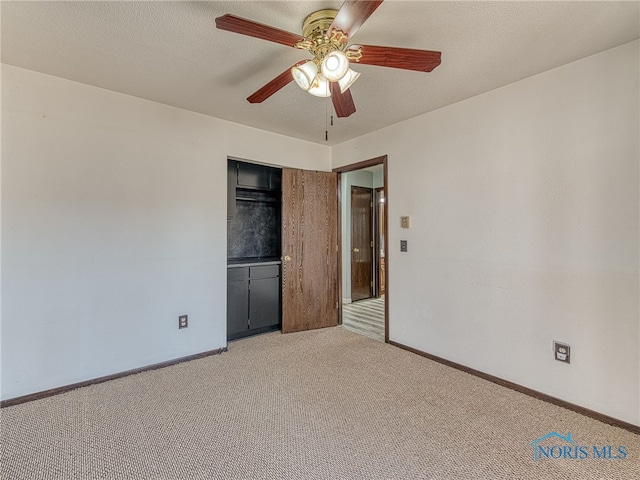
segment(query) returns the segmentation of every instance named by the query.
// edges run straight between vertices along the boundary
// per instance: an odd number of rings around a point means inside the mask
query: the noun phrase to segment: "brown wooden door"
[[[351,186],[351,300],[356,301],[373,297],[373,238],[372,231],[373,219],[372,215],[373,205],[373,190],[369,188]]]
[[[319,172],[289,169],[283,169],[282,178],[282,332],[286,333],[333,326],[338,324],[338,249],[337,226],[337,174],[330,172]]]

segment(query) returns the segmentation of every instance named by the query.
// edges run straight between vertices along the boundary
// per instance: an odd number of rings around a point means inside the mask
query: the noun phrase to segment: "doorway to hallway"
[[[381,341],[388,341],[388,286],[387,233],[386,156],[333,170],[339,173],[340,247],[341,254],[340,297],[341,323],[345,328]]]

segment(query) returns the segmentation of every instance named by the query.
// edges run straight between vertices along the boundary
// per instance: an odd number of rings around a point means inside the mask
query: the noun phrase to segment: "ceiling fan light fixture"
[[[341,50],[335,50],[326,55],[321,64],[321,70],[324,77],[330,81],[338,81],[345,76],[349,69],[349,61],[346,55]]]
[[[318,69],[316,63],[312,60],[311,60],[301,65],[292,67],[291,72],[293,78],[300,88],[308,92],[312,87],[317,74]]]
[[[356,72],[349,68],[347,72],[338,82],[340,88],[341,94],[348,90],[353,83],[358,79],[361,74],[362,73]]]
[[[318,97],[328,97],[331,95],[330,91],[329,82],[320,72],[315,78],[311,87],[307,92]]]
[[[216,18],[215,23],[218,29],[252,37],[307,51],[313,55],[313,60],[303,60],[278,75],[247,98],[250,103],[261,103],[294,80],[303,90],[320,97],[328,97],[333,95],[333,105],[338,117],[348,117],[356,111],[349,87],[359,78],[360,74],[350,69],[350,62],[424,72],[429,72],[441,64],[441,52],[406,48],[370,45],[348,45],[348,41],[383,1],[348,0],[343,3],[339,10],[331,9],[319,10],[308,15],[303,22],[301,35],[293,33],[230,14],[226,14]]]

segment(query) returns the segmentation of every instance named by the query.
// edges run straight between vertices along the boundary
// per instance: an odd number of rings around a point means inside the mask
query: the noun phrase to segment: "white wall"
[[[329,148],[19,68],[2,65],[2,288],[2,400],[219,348],[226,346],[226,174],[227,156],[292,167],[320,170],[330,170]],[[176,325],[180,314],[189,314],[189,328],[179,331]]]
[[[339,145],[332,149],[333,168],[388,154],[389,272],[390,339],[640,426],[639,201],[639,42],[636,41]],[[573,357],[570,366],[553,360],[552,340],[570,343]],[[408,230],[399,229],[399,216],[411,215],[412,228]],[[409,253],[399,253],[399,239],[408,238]]]
[[[388,154],[390,339],[613,416],[640,426],[639,227],[639,45],[637,41],[333,147],[331,166],[328,148],[18,68],[2,65],[1,270],[2,400],[225,346],[226,156],[279,165],[324,170]],[[572,344],[572,365],[552,361],[551,343],[554,338]],[[177,315],[189,313],[190,328],[178,332]],[[411,215],[412,229],[400,230],[398,216]],[[409,253],[399,254],[399,238],[409,239]]]

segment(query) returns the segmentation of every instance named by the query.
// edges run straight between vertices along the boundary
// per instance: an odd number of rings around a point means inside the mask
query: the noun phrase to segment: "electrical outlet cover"
[[[570,345],[554,341],[553,346],[554,354],[554,358],[558,361],[570,364]]]

